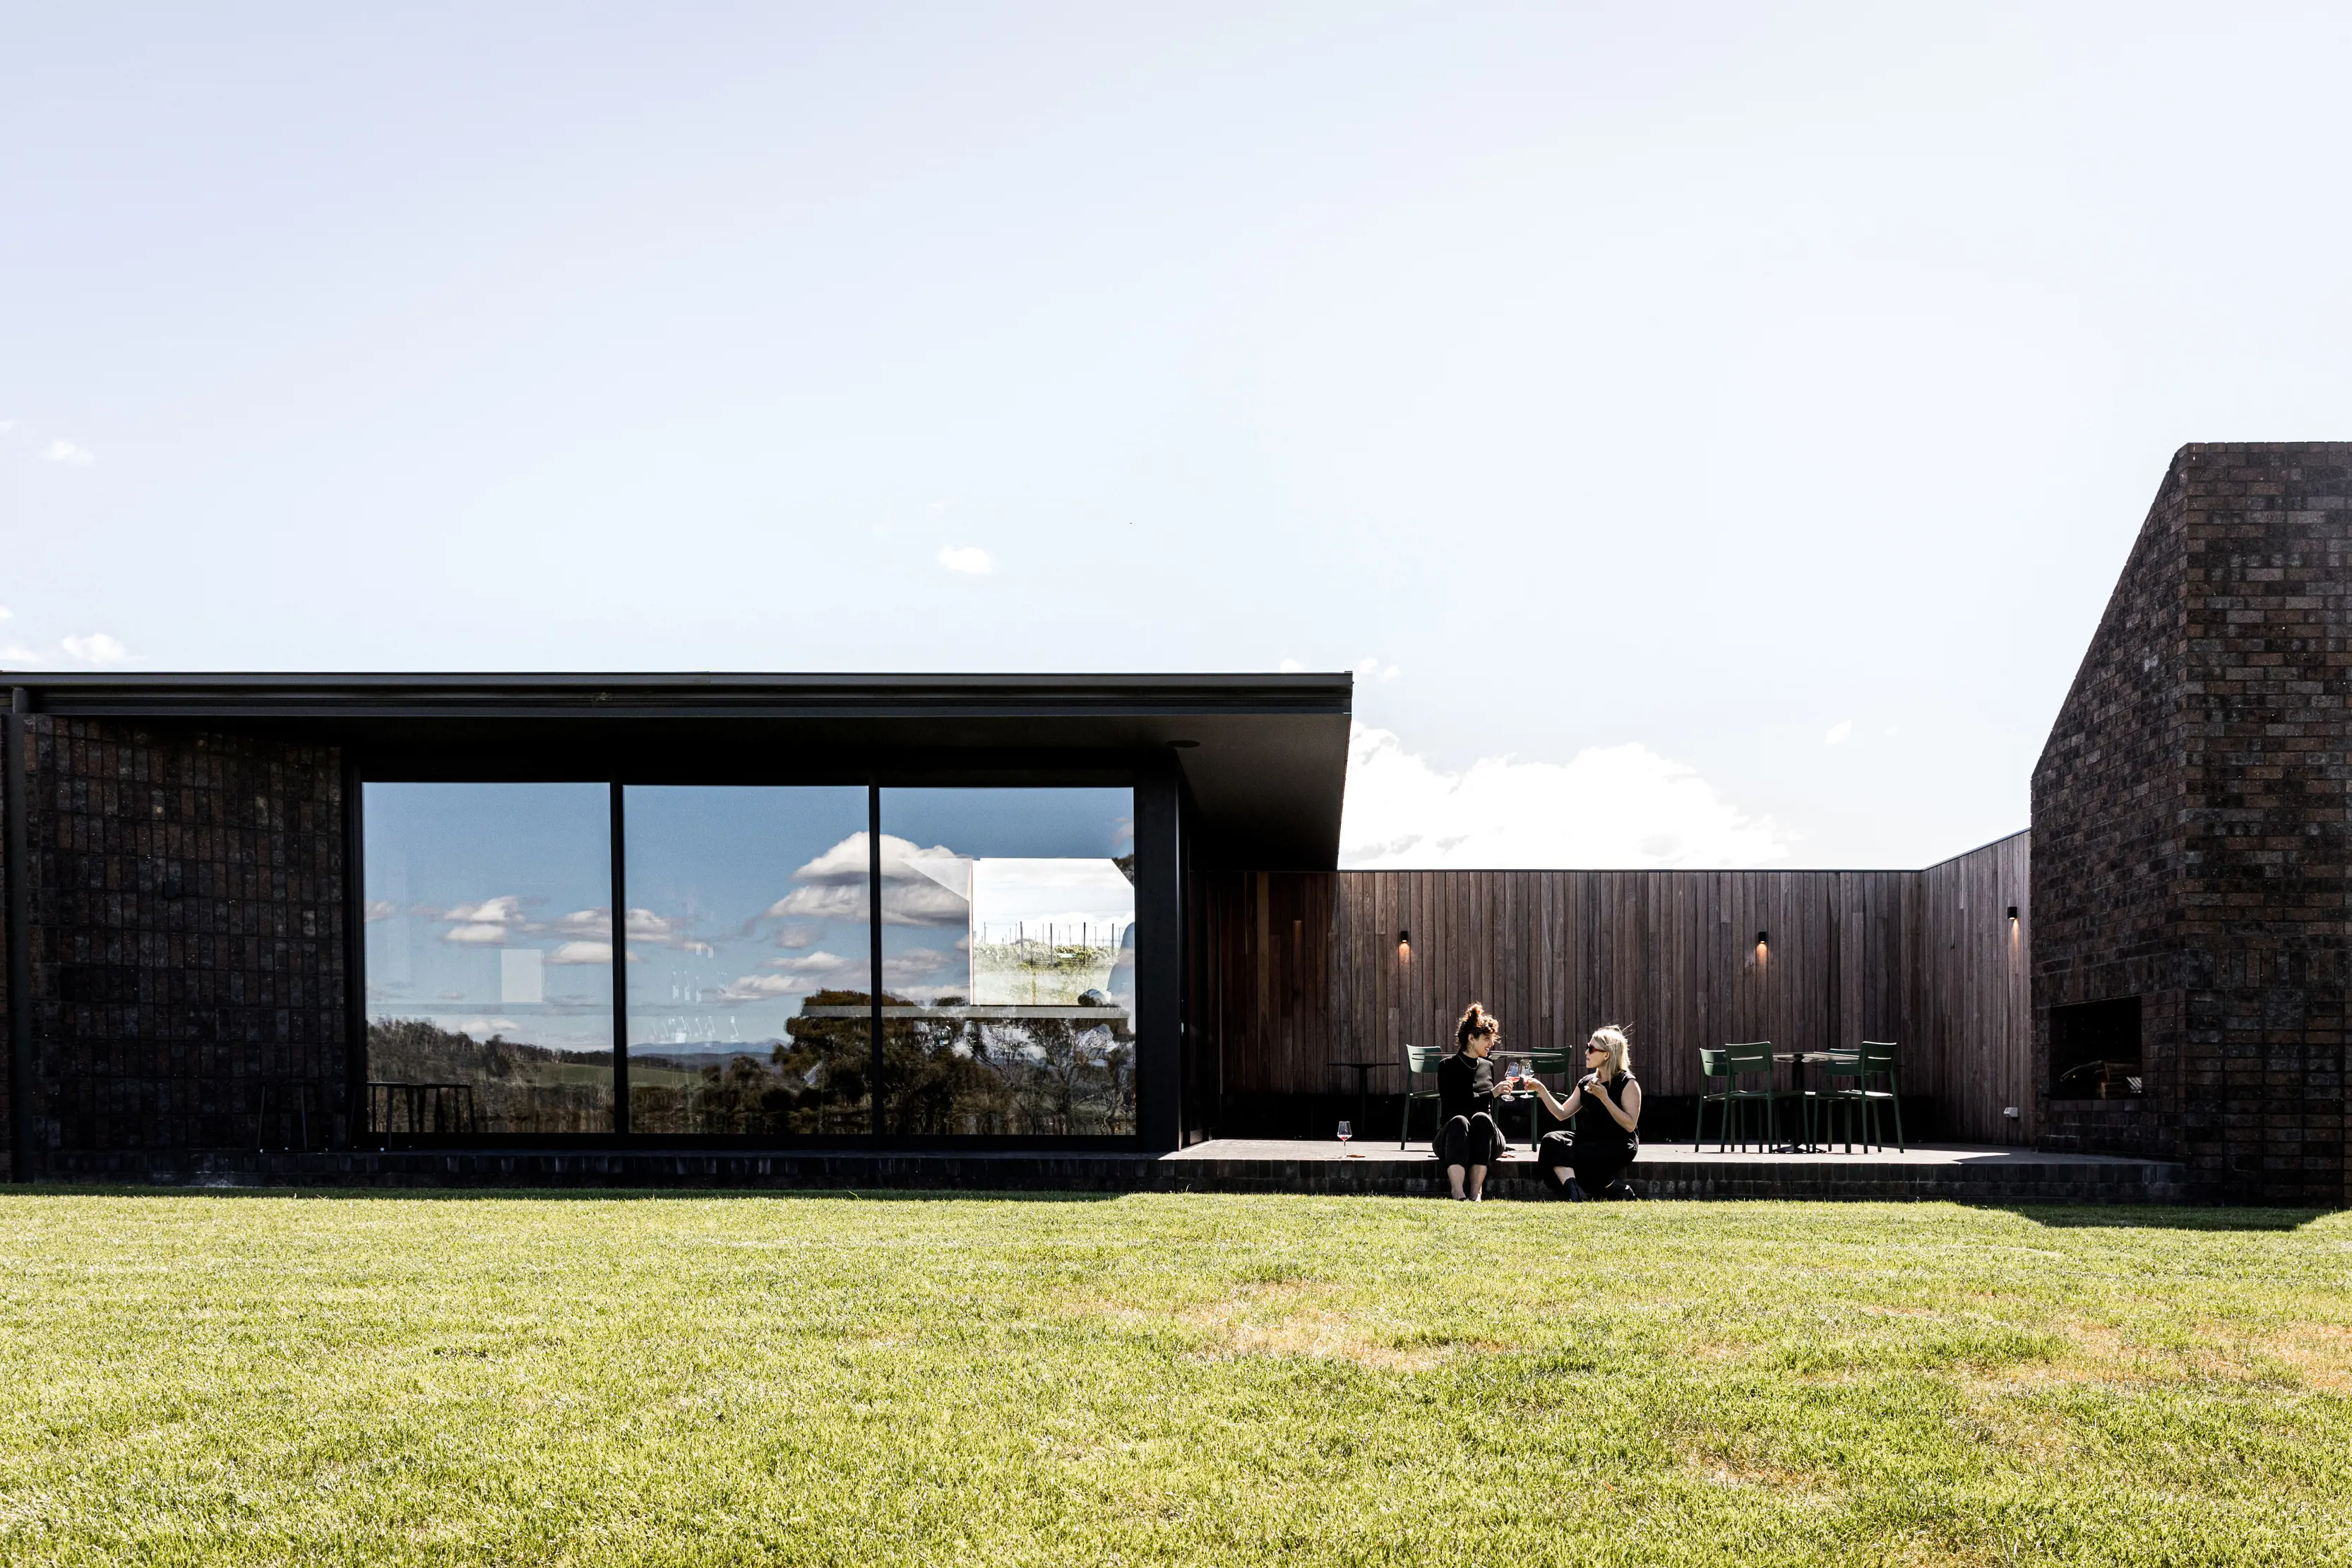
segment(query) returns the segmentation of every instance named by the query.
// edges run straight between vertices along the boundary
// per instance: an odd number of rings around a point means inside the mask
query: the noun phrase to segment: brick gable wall
[[[2143,1102],[2049,1102],[2043,1140],[2053,1146],[2180,1156],[2200,1192],[2243,1200],[2337,1203],[2346,1200],[2344,1073],[2348,829],[2347,819],[2347,550],[2352,545],[2352,444],[2219,444],[2185,446],[2176,457],[2034,774],[2035,1015],[2045,1083],[2051,1006],[2117,995],[2142,996],[2148,1095]]]

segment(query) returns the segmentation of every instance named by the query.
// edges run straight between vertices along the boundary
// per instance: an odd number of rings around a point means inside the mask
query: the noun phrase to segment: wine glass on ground
[[[1352,1129],[1350,1122],[1342,1119],[1338,1124],[1337,1135],[1342,1148],[1342,1158],[1346,1157],[1347,1145],[1352,1134]]]

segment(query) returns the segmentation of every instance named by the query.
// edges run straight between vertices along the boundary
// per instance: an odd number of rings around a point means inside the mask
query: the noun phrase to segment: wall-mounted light
[[[1410,957],[1410,929],[1401,929],[1398,937],[1398,947],[1401,957]]]
[[[1756,936],[1756,944],[1758,947],[1762,948],[1768,946],[1768,933],[1764,930],[1759,930]]]
[[[2007,907],[2006,917],[2011,925],[2014,925],[2019,921],[2019,906],[2012,905]]]

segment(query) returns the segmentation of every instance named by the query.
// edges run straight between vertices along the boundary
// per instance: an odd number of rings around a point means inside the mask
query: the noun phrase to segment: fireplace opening
[[[2059,1099],[2104,1099],[2137,1097],[2144,1092],[2141,1030],[2141,998],[2132,996],[2057,1007],[2051,1009],[2051,1096]]]

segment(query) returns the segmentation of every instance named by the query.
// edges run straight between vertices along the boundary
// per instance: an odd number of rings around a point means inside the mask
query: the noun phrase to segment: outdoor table
[[[1775,1052],[1775,1061],[1791,1063],[1794,1086],[1801,1109],[1805,1105],[1806,1083],[1806,1069],[1809,1064],[1826,1062],[1831,1059],[1828,1051],[1801,1051],[1798,1052]],[[1808,1138],[1801,1145],[1798,1135],[1792,1131],[1787,1152],[1817,1152],[1820,1146]]]
[[[1355,1129],[1358,1135],[1362,1135],[1369,1103],[1368,1086],[1370,1071],[1392,1065],[1389,1061],[1335,1061],[1328,1062],[1332,1067],[1355,1070],[1358,1074],[1359,1103],[1358,1124]]]

